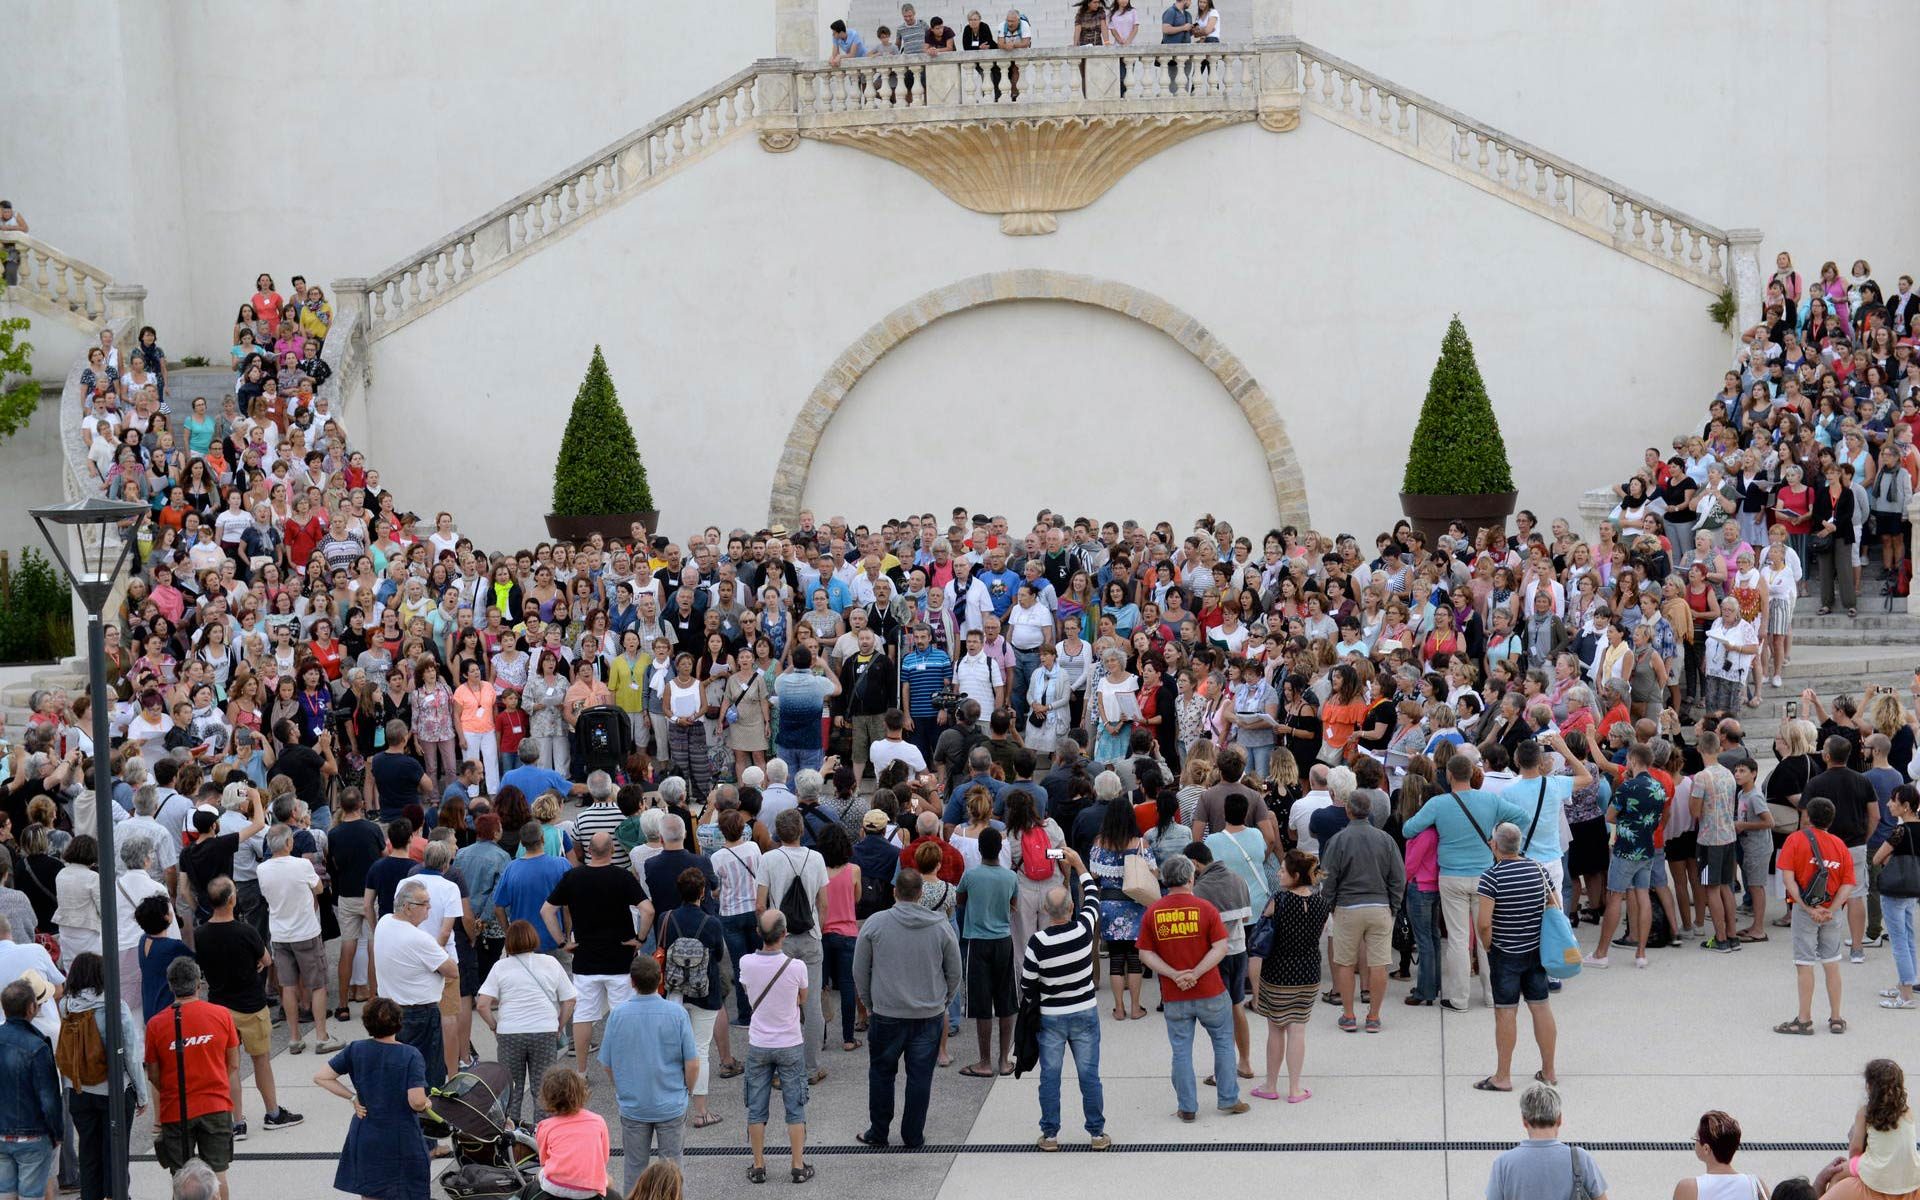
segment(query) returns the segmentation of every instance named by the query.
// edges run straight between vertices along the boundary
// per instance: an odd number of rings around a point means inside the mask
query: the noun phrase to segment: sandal
[[[1827,1022],[1830,1033],[1836,1035],[1845,1034],[1848,1028],[1848,1024],[1844,1019],[1837,1017],[1830,1017]]]
[[[1812,1021],[1795,1018],[1781,1023],[1773,1027],[1773,1031],[1780,1034],[1811,1036],[1813,1032]]]
[[[692,1128],[703,1129],[720,1123],[725,1119],[721,1114],[710,1113],[703,1117],[694,1117],[690,1123]]]
[[[1251,1089],[1251,1095],[1257,1098],[1270,1101],[1277,1101],[1282,1098],[1277,1091],[1260,1088]]]
[[[791,1179],[793,1183],[804,1183],[813,1179],[815,1175],[815,1168],[812,1164],[808,1163],[796,1168],[791,1168]]]
[[[747,1170],[747,1178],[750,1183],[757,1184],[764,1184],[768,1180],[765,1166],[750,1166]]]
[[[1544,1068],[1535,1072],[1533,1078],[1538,1082],[1553,1087],[1557,1087],[1558,1083],[1557,1079],[1548,1079],[1544,1073]]]
[[[860,1040],[855,1039],[843,1042],[843,1052],[852,1052],[862,1048],[863,1044]]]
[[[345,1004],[333,1010],[329,1018],[336,1022],[344,1023],[351,1020],[351,1015],[350,1010]]]
[[[1476,1082],[1472,1085],[1475,1090],[1504,1093],[1513,1091],[1511,1086],[1502,1087],[1494,1084],[1490,1076]]]
[[[1736,940],[1742,943],[1763,943],[1769,941],[1769,935],[1756,935],[1746,932],[1742,932],[1736,935]]]
[[[744,1064],[736,1060],[729,1062],[723,1062],[720,1066],[718,1073],[720,1078],[729,1079],[737,1077],[744,1073]]]
[[[996,1073],[992,1070],[977,1070],[971,1065],[958,1071],[958,1075],[970,1078],[991,1079],[996,1077]]]
[[[1879,1007],[1891,1010],[1904,1010],[1916,1008],[1916,1002],[1911,999],[1902,999],[1897,996],[1879,1001]]]
[[[1830,607],[1822,606],[1817,611],[1817,615],[1823,616],[1831,614],[1832,610]]]

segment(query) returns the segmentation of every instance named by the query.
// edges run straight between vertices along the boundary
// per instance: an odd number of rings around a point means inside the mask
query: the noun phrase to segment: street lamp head
[[[147,505],[95,497],[29,511],[61,568],[66,572],[87,611],[98,617],[130,555],[133,542],[131,532],[150,515]]]

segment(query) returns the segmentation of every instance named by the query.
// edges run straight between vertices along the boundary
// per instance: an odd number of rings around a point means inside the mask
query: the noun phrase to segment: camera
[[[966,698],[965,694],[950,687],[944,687],[930,698],[930,703],[937,712],[944,712],[951,713],[955,712]]]

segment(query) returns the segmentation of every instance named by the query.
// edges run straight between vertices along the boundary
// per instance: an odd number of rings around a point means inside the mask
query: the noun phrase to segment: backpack
[[[695,937],[680,933],[667,944],[662,963],[663,993],[676,993],[688,999],[699,1000],[707,998],[709,991],[710,949],[697,935],[711,918],[701,913],[702,922]],[[676,908],[673,915],[677,915],[682,909]]]
[[[855,912],[856,918],[863,920],[893,906],[894,902],[892,877],[877,872],[871,873],[863,871],[861,877],[861,891],[856,900]]]
[[[1812,830],[1802,830],[1810,846],[1810,863],[1814,871],[1807,884],[1800,889],[1802,901],[1810,907],[1824,906],[1832,897],[1829,872],[1824,861],[1819,841]]]
[[[811,934],[815,927],[812,906],[806,893],[800,871],[796,870],[783,891],[778,907],[786,921],[788,935]]]
[[[60,1074],[77,1088],[105,1083],[108,1076],[107,1054],[96,1014],[99,1010],[75,1012],[62,1011],[60,1025],[60,1035],[56,1052],[56,1065]]]
[[[1022,872],[1029,880],[1042,881],[1051,879],[1057,871],[1054,862],[1048,856],[1051,849],[1050,839],[1044,827],[1036,824],[1022,833],[1020,843],[1022,859]]]
[[[803,822],[803,833],[802,844],[810,848],[817,848],[817,840],[821,830],[839,823],[833,815],[816,805],[812,806],[802,805],[797,808],[801,815]]]

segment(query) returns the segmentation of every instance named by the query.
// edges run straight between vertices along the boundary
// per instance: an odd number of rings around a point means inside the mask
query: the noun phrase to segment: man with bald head
[[[611,833],[599,832],[587,840],[584,863],[565,872],[541,908],[541,917],[551,937],[571,953],[575,983],[579,994],[573,1026],[577,1070],[589,1073],[589,1046],[594,1023],[633,995],[628,972],[639,943],[635,933],[633,913],[646,899],[640,883],[632,872],[613,864],[615,843]],[[563,936],[559,918],[562,908],[568,912],[572,937]]]

